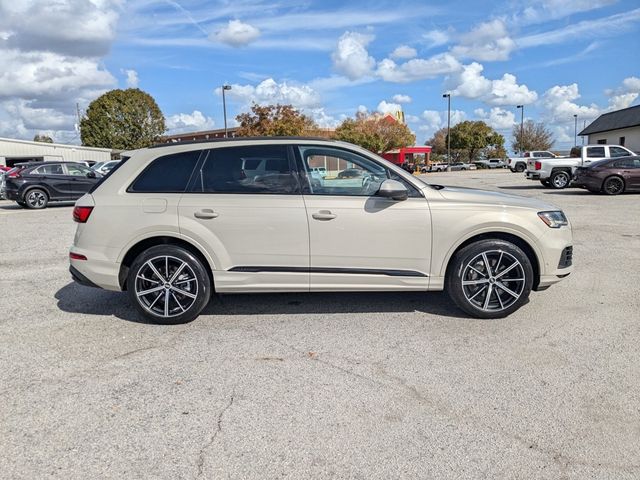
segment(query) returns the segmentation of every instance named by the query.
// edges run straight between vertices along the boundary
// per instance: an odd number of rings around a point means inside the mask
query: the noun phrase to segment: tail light
[[[20,174],[23,169],[21,168],[16,168],[12,170],[10,170],[7,174],[7,178],[13,178],[11,179],[19,178],[22,176]]]
[[[87,260],[87,257],[78,253],[70,252],[69,254],[69,258],[73,260]]]
[[[73,211],[73,220],[78,223],[86,223],[89,218],[94,207],[88,207],[76,206]]]
[[[539,161],[535,161],[535,170],[541,170],[542,166],[541,168],[541,162]]]

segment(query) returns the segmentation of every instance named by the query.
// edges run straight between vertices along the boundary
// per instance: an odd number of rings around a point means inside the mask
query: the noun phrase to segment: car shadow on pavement
[[[541,190],[545,189],[545,187],[541,185],[516,185],[512,186],[498,186],[499,189],[514,190]]]
[[[15,203],[5,205],[0,205],[0,210],[6,210],[13,211],[17,210],[32,211],[31,209],[21,206]],[[46,209],[54,209],[68,207],[74,206],[75,202],[59,202],[61,203],[56,203],[48,205]]]
[[[276,293],[215,295],[201,314],[214,316],[245,315],[283,315],[369,313],[408,313],[415,312],[457,318],[467,318],[465,314],[456,308],[445,292],[349,292],[347,293]],[[58,308],[66,312],[87,315],[113,316],[126,321],[138,323],[147,323],[130,304],[129,299],[125,292],[114,292],[87,287],[70,282],[55,293]]]

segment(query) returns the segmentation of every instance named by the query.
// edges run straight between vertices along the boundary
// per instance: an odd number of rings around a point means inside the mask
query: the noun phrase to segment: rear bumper
[[[107,258],[99,252],[95,251],[88,251],[74,247],[71,248],[71,252],[86,256],[87,260],[80,260],[70,259],[70,271],[74,280],[83,285],[100,288],[113,291],[122,291],[119,281],[120,264]]]
[[[541,174],[537,172],[532,172],[527,170],[525,173],[526,178],[532,180],[540,180],[541,178]]]
[[[78,270],[71,265],[70,264],[69,271],[73,280],[77,283],[84,286],[96,288],[101,288],[94,283],[86,277]]]

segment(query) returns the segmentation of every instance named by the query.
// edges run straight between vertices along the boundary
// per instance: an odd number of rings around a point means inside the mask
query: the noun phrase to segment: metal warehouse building
[[[17,163],[29,161],[109,161],[111,158],[111,150],[104,148],[98,148],[51,143],[47,143],[5,138],[0,138],[0,165],[12,166]]]

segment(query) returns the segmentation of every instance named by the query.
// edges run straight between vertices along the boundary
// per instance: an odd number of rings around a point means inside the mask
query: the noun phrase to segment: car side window
[[[387,170],[382,166],[371,160],[346,150],[316,146],[300,146],[299,150],[302,161],[302,175],[305,181],[304,193],[317,195],[358,196],[372,196],[377,192],[382,182],[388,178]],[[326,171],[322,174],[313,168],[325,167]]]
[[[587,157],[590,158],[604,158],[605,156],[605,148],[603,147],[588,147],[587,150]]]
[[[192,174],[198,162],[201,152],[200,150],[189,151],[162,156],[157,158],[150,163],[129,187],[128,191],[135,193],[183,193],[186,189]],[[114,172],[119,166],[115,166],[111,172]]]
[[[66,166],[68,174],[68,175],[77,176],[85,176],[91,171],[89,168],[82,166],[78,165],[68,164]]]
[[[292,163],[289,158],[288,145],[256,145],[218,148],[209,150],[206,155],[190,186],[189,191],[193,193],[255,194],[299,194],[300,190],[297,178],[292,168]]]
[[[44,165],[39,167],[32,172],[32,174],[41,175],[64,175],[64,173],[61,165],[57,164],[51,165]]]
[[[611,147],[610,148],[610,157],[623,157],[630,156],[631,154],[623,148],[613,146]]]

